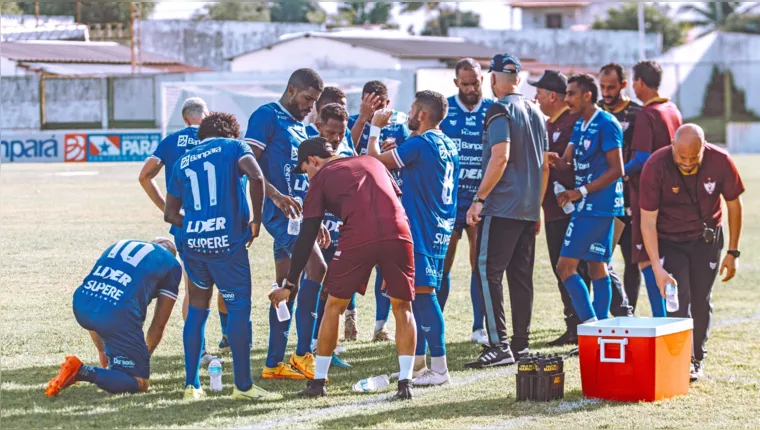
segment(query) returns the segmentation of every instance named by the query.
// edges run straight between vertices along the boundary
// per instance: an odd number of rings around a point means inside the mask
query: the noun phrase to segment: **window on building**
[[[562,21],[562,15],[558,13],[546,14],[546,28],[553,29],[559,29],[563,28]]]

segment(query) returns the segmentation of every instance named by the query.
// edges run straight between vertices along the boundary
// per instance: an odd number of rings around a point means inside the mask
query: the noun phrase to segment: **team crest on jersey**
[[[710,179],[712,178],[708,178],[707,182],[704,183],[705,190],[706,190],[709,195],[711,195],[714,193],[716,184],[715,181],[711,181]]]
[[[477,126],[476,125],[476,117],[474,116],[470,116],[466,117],[466,126],[471,127]]]
[[[680,190],[680,187],[678,186],[674,186],[672,187],[672,191],[674,194],[678,194]]]
[[[710,261],[709,266],[711,270],[715,270],[717,267],[717,262],[711,262]]]
[[[630,123],[627,121],[623,121],[619,124],[621,124],[621,127],[624,132],[629,128]]]
[[[456,125],[458,121],[456,120],[449,120],[451,126],[456,126]]]
[[[298,148],[294,147],[291,147],[291,160],[296,161],[298,160]]]
[[[583,144],[583,145],[586,151],[587,150],[590,148],[591,144],[591,140],[589,139],[584,139]]]
[[[186,147],[188,142],[188,136],[186,135],[181,135],[178,137],[178,141],[177,146],[180,147]]]
[[[553,134],[553,141],[556,142],[559,138],[561,135],[561,131],[555,131]]]

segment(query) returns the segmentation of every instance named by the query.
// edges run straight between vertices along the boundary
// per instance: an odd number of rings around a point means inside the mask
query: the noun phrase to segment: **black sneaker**
[[[392,400],[409,400],[413,399],[413,391],[412,393],[413,384],[412,380],[408,379],[403,380],[398,380],[398,387],[397,392],[392,398]]]
[[[524,349],[519,349],[519,350],[512,345],[510,348],[515,361],[518,361],[530,355],[530,351],[528,347],[522,348]]]
[[[577,345],[578,341],[577,335],[572,333],[568,330],[555,340],[548,342],[547,346],[558,346]]]
[[[699,379],[704,377],[704,370],[703,365],[701,360],[692,359],[690,371],[690,382],[694,382]]]
[[[465,363],[465,367],[475,369],[507,365],[515,363],[515,358],[509,346],[503,346],[493,347],[489,346],[484,348],[479,357],[474,361]]]
[[[298,392],[298,395],[306,397],[310,397],[314,398],[327,396],[326,383],[326,379],[315,379],[307,382],[307,387],[303,390]]]

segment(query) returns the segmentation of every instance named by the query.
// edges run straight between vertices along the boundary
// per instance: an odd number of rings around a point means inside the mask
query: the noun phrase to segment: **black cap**
[[[541,77],[537,80],[528,80],[529,84],[535,87],[540,88],[560,94],[566,94],[566,90],[568,78],[560,72],[555,70],[545,70]]]
[[[292,169],[292,173],[299,174],[304,174],[305,172],[301,169],[301,165],[306,161],[307,161],[309,156],[316,156],[320,158],[329,158],[333,156],[328,140],[322,137],[315,137],[317,138],[307,139],[301,143],[298,149],[298,164]]]
[[[494,72],[517,73],[521,72],[521,64],[519,59],[515,56],[508,54],[497,54],[491,61],[489,71]],[[515,66],[515,70],[504,68],[508,65],[512,65]]]

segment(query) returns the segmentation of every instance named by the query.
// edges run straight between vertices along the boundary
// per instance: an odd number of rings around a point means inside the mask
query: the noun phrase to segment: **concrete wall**
[[[760,153],[760,122],[754,122],[740,123],[732,122],[727,125],[726,135],[728,151],[733,154],[742,153]]]
[[[40,129],[40,121],[39,90],[40,88],[39,77],[28,77],[4,78],[0,81],[0,129],[6,130],[11,129]]]
[[[633,65],[639,60],[638,43],[638,33],[634,31],[583,31],[536,29],[516,31],[508,30],[488,30],[476,28],[454,28],[449,30],[449,36],[462,37],[470,41],[506,51],[524,58],[532,58],[548,64],[598,66],[614,61],[626,65]],[[647,34],[645,51],[648,58],[660,55],[662,50],[662,36],[658,34]]]
[[[226,59],[266,46],[278,40],[281,35],[300,32],[317,31],[321,29],[321,25],[307,24],[244,22],[226,21],[159,20],[145,20],[142,24],[142,46],[144,50],[176,59],[188,64],[220,71],[226,69]]]
[[[562,14],[562,28],[567,29],[575,25],[582,26],[591,26],[597,17],[605,17],[609,8],[614,7],[620,7],[616,4],[611,4],[604,2],[598,2],[596,3],[590,3],[584,7],[556,7],[534,8],[526,8],[522,9],[522,29],[539,29],[546,28],[546,16],[550,14]]]

